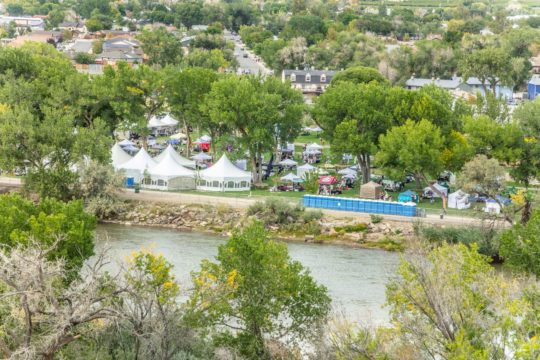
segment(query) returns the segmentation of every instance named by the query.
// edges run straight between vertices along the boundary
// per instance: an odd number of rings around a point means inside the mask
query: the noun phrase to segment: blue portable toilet
[[[413,191],[409,190],[408,190],[399,194],[398,198],[398,202],[414,202],[418,203],[419,199],[419,197],[417,193]]]
[[[533,100],[538,96],[540,95],[540,75],[533,75],[531,79],[529,80],[527,88],[528,90],[528,98],[529,100]]]
[[[126,180],[126,187],[129,188],[133,188],[135,183],[135,181],[134,177],[127,177]]]

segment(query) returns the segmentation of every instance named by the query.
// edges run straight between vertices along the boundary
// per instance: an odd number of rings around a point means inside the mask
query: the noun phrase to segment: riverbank
[[[404,249],[414,235],[413,223],[390,221],[380,217],[368,218],[368,221],[360,221],[354,218],[346,218],[336,219],[314,211],[315,219],[305,223],[300,222],[296,223],[292,222],[283,225],[275,224],[267,226],[272,235],[285,241],[304,242],[323,244],[333,244],[364,248],[376,248],[394,251]],[[161,202],[137,201],[130,200],[126,202],[125,211],[121,212],[113,217],[104,220],[104,223],[110,223],[126,225],[134,225],[175,229],[183,231],[193,231],[217,234],[229,237],[233,230],[241,226],[257,215],[248,216],[246,208],[240,209],[221,203],[213,204],[173,204]]]

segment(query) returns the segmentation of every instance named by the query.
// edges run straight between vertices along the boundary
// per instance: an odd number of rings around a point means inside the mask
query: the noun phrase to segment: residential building
[[[29,28],[33,31],[45,30],[45,23],[43,19],[38,17],[34,17],[12,16],[8,16],[0,15],[0,26],[9,26],[10,23],[15,23],[18,29],[19,28],[25,29]]]
[[[314,94],[316,95],[322,93],[327,88],[336,72],[337,71],[321,70],[283,70],[282,75],[282,82],[291,81],[292,87],[300,90],[306,94]]]
[[[475,77],[470,77],[465,81],[460,77],[455,76],[450,79],[444,79],[434,78],[430,79],[424,78],[417,78],[413,77],[406,81],[405,86],[408,89],[415,90],[427,85],[434,85],[443,88],[452,92],[461,94],[464,92],[475,95],[479,92],[484,96],[486,95],[481,81]],[[495,93],[498,98],[503,98],[510,101],[513,97],[513,91],[511,87],[501,85],[497,84],[495,88]],[[490,81],[487,81],[486,86],[490,92],[491,90]]]
[[[534,74],[528,83],[528,98],[529,100],[533,100],[538,96],[540,96],[540,75]]]
[[[131,38],[114,38],[103,41],[103,49],[102,53],[96,55],[96,64],[103,64],[114,65],[119,61],[125,61],[129,63],[135,64],[143,63],[144,59],[144,53],[140,48],[140,44],[138,41]]]
[[[532,69],[533,74],[540,74],[540,54],[539,52],[536,56],[529,59],[532,66],[531,71]]]
[[[47,43],[51,44],[55,46],[61,42],[62,42],[62,33],[57,31],[43,31],[38,30],[30,32],[24,35],[20,35],[7,44],[12,47],[18,47],[22,46],[25,42],[29,42]]]

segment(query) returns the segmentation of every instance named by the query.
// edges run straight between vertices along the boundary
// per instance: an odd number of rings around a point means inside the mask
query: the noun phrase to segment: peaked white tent
[[[115,143],[111,150],[111,154],[112,164],[115,169],[117,169],[123,164],[127,162],[132,159],[132,156],[122,149],[122,147],[117,143]]]
[[[277,164],[287,167],[293,167],[297,165],[298,163],[295,161],[291,159],[285,159],[281,161]]]
[[[184,167],[175,160],[171,152],[165,152],[159,163],[147,171],[151,178],[147,179],[143,179],[142,186],[146,188],[165,190],[180,190],[195,189],[195,172]]]
[[[134,178],[134,182],[140,182],[144,176],[144,172],[149,170],[154,167],[156,163],[150,156],[143,147],[134,157],[125,163],[119,166],[119,169],[125,170],[126,178]]]
[[[311,151],[315,150],[319,150],[319,151],[323,149],[323,146],[320,145],[316,143],[312,143],[312,144],[307,145],[306,150],[310,151],[311,149]]]
[[[123,140],[118,143],[121,147],[128,146],[135,146],[135,144],[129,140],[127,139],[125,139]]]
[[[197,154],[191,157],[195,160],[198,161],[211,160],[212,158],[212,157],[202,152]]]
[[[350,168],[346,168],[341,170],[340,171],[339,169],[338,174],[343,175],[350,175],[357,176],[357,171],[354,170]]]
[[[438,190],[438,191],[446,196],[448,196],[448,188],[445,187],[436,183],[432,185],[432,186]],[[431,194],[434,196],[432,197],[439,197],[441,196],[430,187],[429,186],[425,188],[424,189],[424,196],[427,196]]]
[[[458,190],[448,195],[448,207],[450,208],[461,209],[465,209],[470,207],[469,196],[470,195],[460,190]]]
[[[148,128],[152,129],[153,128],[158,128],[171,127],[175,126],[179,123],[176,119],[172,118],[170,114],[163,114],[165,115],[157,116],[155,115],[151,117],[148,124]]]
[[[198,141],[203,142],[209,142],[211,141],[211,137],[207,135],[205,135],[201,136],[198,140]]]
[[[308,173],[314,172],[318,169],[310,164],[307,163],[303,165],[297,167],[297,175],[300,177],[304,177],[305,174]]]
[[[170,154],[175,161],[180,165],[185,166],[183,167],[195,168],[196,164],[195,165],[195,161],[190,160],[177,153],[171,144],[169,144],[159,155],[154,158],[154,160],[158,163],[160,163],[164,157],[168,154]]]
[[[199,172],[199,178],[197,186],[197,190],[214,191],[249,191],[251,187],[251,173],[246,171],[241,170],[234,165],[225,154],[212,166]]]
[[[302,182],[303,180],[298,176],[291,172],[290,173],[280,178],[280,180],[285,181],[298,182]]]

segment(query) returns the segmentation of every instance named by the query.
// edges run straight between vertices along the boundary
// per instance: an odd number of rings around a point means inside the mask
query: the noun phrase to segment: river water
[[[327,287],[333,302],[333,307],[336,314],[343,315],[350,321],[366,324],[380,324],[388,321],[388,311],[384,308],[385,298],[385,284],[395,273],[399,258],[399,254],[377,250],[352,248],[343,246],[296,243],[288,243],[289,253],[292,259],[299,261],[310,270],[316,280]],[[225,238],[214,235],[191,232],[182,232],[170,229],[119,225],[100,225],[98,229],[97,249],[107,246],[111,257],[118,261],[124,261],[126,257],[134,251],[145,247],[162,254],[174,265],[174,273],[184,289],[188,287],[190,282],[190,272],[198,270],[202,259],[213,259],[217,253],[217,247],[225,242]]]

